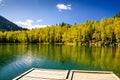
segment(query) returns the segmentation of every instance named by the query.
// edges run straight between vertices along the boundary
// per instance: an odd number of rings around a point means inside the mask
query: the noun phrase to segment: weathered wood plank
[[[45,69],[41,69],[33,68],[29,70],[19,76],[12,80],[66,80],[67,79],[68,71],[69,70],[59,70]]]
[[[68,75],[68,70],[48,70],[42,69],[40,70],[36,69],[34,70],[30,73],[25,75],[25,77],[28,76],[32,77],[36,77],[40,78],[38,77],[42,78],[46,78],[46,77],[50,79],[66,79],[67,73]]]
[[[12,80],[120,80],[113,72],[95,71],[90,71],[76,70],[71,70],[70,72],[67,70],[59,70],[45,69],[40,69],[34,68],[30,70],[29,70],[21,75],[14,79]]]
[[[13,79],[14,80],[18,80],[22,77],[34,70],[34,68],[33,68],[29,70],[20,75]]]
[[[19,79],[20,80],[67,80],[65,79],[54,79],[42,78],[38,77],[40,78],[36,77],[28,77],[26,76]]]
[[[118,80],[120,79],[111,72],[105,72],[97,71],[99,72],[93,71],[82,71],[78,70],[76,71],[72,71],[72,73],[71,80],[79,80],[77,79],[84,80]]]

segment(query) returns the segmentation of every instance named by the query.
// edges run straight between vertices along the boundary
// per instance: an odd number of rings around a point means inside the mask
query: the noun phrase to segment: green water
[[[112,71],[117,75],[120,77],[120,48],[114,47],[84,47],[76,46],[58,45],[51,45],[29,44],[0,44],[0,80],[10,80],[15,77],[19,75],[29,69],[34,67],[35,68],[55,69],[65,69],[71,70],[69,69],[85,70],[89,70],[108,71]]]

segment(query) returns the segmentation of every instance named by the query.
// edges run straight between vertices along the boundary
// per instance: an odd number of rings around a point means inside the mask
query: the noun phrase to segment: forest
[[[98,46],[107,45],[112,46],[110,45],[115,45],[120,43],[120,18],[118,14],[118,17],[115,16],[111,18],[104,18],[100,21],[95,21],[97,20],[91,21],[89,20],[83,23],[79,24],[74,24],[72,25],[64,23],[64,22],[60,24],[57,24],[53,26],[49,26],[42,28],[38,28],[30,30],[11,31],[0,31],[0,42],[3,43],[36,43],[53,44],[60,44],[77,45],[93,45]]]

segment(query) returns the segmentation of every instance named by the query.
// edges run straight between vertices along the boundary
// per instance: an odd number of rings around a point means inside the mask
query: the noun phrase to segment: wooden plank
[[[79,80],[77,79],[86,80],[107,80],[105,79],[110,80],[118,80],[116,79],[109,74],[99,74],[98,76],[98,74],[84,73],[74,73],[73,78],[72,80]]]
[[[98,72],[94,71],[82,71],[78,70],[76,71],[77,70],[73,71],[72,72],[71,80],[79,80],[77,79],[84,80],[120,80],[120,79],[111,72],[107,72],[97,71]]]
[[[35,77],[46,78],[46,77],[50,79],[66,79],[67,73],[68,75],[68,69],[67,71],[65,70],[51,70],[39,69],[41,70],[36,69],[34,70],[28,74],[25,75],[26,78],[26,76]]]
[[[70,70],[73,72],[78,72],[91,73],[95,73],[102,74],[100,73],[104,74],[102,73],[107,74],[111,74],[109,73],[113,74],[113,72],[109,71],[95,71],[83,70]]]
[[[13,79],[13,80],[17,80],[22,77],[34,70],[34,68],[32,68],[22,74]]]
[[[14,79],[12,80],[29,80],[29,78],[32,78],[30,80],[32,79],[33,80],[38,80],[36,79],[43,80],[63,80],[67,79],[68,71],[69,70],[59,70],[45,69],[39,69],[35,68],[33,69],[32,69],[28,71]],[[29,71],[30,71],[30,72],[29,73]]]
[[[113,72],[105,71],[90,71],[76,70],[71,70],[70,72],[67,70],[59,70],[45,69],[44,69],[33,68],[29,70],[21,75],[14,79],[12,80],[120,80]]]
[[[23,77],[18,80],[67,80],[65,79],[52,79],[44,78],[32,77]]]

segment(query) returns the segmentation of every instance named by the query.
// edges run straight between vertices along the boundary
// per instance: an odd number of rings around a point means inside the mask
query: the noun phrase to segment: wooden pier
[[[29,70],[17,77],[12,80],[120,80],[113,72],[109,72],[107,71],[108,72],[100,71],[88,71],[78,70],[74,70],[68,71],[70,70],[59,70],[47,69],[43,69],[33,68]]]

